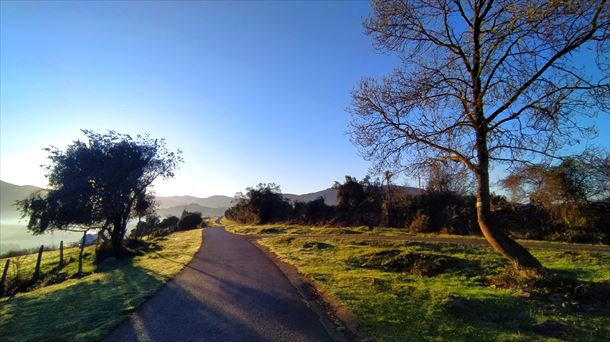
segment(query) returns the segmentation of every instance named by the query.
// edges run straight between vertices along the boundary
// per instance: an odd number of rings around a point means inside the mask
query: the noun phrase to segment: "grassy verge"
[[[6,260],[10,259],[9,269],[7,275],[7,288],[12,290],[16,283],[20,283],[29,289],[47,286],[48,285],[61,282],[75,276],[78,271],[78,263],[79,247],[64,248],[64,266],[59,268],[59,250],[44,251],[42,255],[40,271],[41,276],[40,280],[35,284],[28,284],[31,280],[33,276],[37,259],[37,253],[11,257],[0,259],[0,267],[4,267]],[[87,246],[83,252],[83,273],[86,274],[92,273],[95,269],[93,264],[95,246]],[[12,294],[11,290],[8,294]]]
[[[499,288],[490,281],[507,267],[503,258],[487,248],[475,246],[386,241],[354,241],[284,237],[279,236],[258,241],[273,250],[281,259],[294,265],[308,278],[334,296],[354,313],[363,332],[376,341],[433,340],[470,341],[512,341],[516,340],[539,341],[570,340],[606,341],[610,333],[610,308],[595,297],[579,301],[572,297],[532,295],[522,291]],[[546,267],[595,286],[609,287],[610,279],[610,255],[567,252],[533,251]]]
[[[427,233],[414,233],[410,232],[405,228],[394,228],[378,227],[370,228],[365,226],[351,227],[321,226],[311,226],[292,224],[267,224],[263,225],[241,224],[227,219],[223,217],[221,222],[228,231],[238,234],[247,235],[270,234],[285,235],[326,235],[363,236],[397,238],[404,237],[424,238],[431,237],[465,240],[471,240],[480,242],[485,241],[483,237],[479,236],[456,235]],[[576,246],[594,246],[607,247],[603,245],[578,244],[563,242],[535,240],[516,239],[518,242],[529,243],[533,246],[541,247],[548,246],[569,246],[571,250]]]
[[[227,219],[223,217],[221,222],[227,230],[237,234],[249,235],[256,234],[347,234],[357,234],[385,236],[415,235],[403,229],[393,228],[384,228],[376,227],[371,229],[365,226],[353,227],[319,226],[312,226],[292,224],[267,224],[261,225],[241,224]]]
[[[173,234],[151,241],[146,251],[132,259],[118,260],[111,258],[96,267],[92,265],[92,254],[85,264],[85,270],[93,272],[81,278],[73,278],[57,284],[40,287],[31,291],[0,300],[0,335],[2,341],[63,341],[68,340],[85,341],[98,340],[124,319],[141,303],[156,292],[163,284],[174,276],[190,261],[200,245],[202,231],[198,229]],[[47,267],[51,267],[55,259],[49,252]],[[24,261],[25,269],[30,261]]]

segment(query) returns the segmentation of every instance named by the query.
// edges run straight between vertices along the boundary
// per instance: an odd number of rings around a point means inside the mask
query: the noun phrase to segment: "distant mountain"
[[[283,194],[283,196],[292,202],[309,202],[321,197],[325,200],[325,204],[333,206],[337,204],[337,190],[333,188],[328,188],[321,191],[299,195],[291,194]],[[391,190],[395,193],[401,193],[413,196],[419,194],[423,192],[423,190],[418,188],[403,186],[393,185]],[[383,189],[386,190],[385,186]]]
[[[219,216],[224,214],[225,210],[231,206],[234,198],[228,196],[217,195],[204,198],[189,196],[160,196],[156,197],[158,206],[157,213],[162,217],[173,215],[179,216],[183,210],[195,212],[201,212],[203,216]],[[1,186],[0,191],[0,204],[1,208],[0,219],[4,221],[15,221],[20,218],[20,214],[14,205],[15,201],[27,198],[32,192],[42,189],[34,186],[20,186],[0,181]],[[332,188],[328,188],[321,191],[299,195],[293,194],[284,194],[282,195],[293,203],[298,202],[308,202],[316,199],[322,197],[327,205],[337,205],[337,190]],[[410,195],[416,195],[422,192],[422,189],[392,185],[392,191],[397,192],[403,192]]]
[[[14,204],[17,200],[22,200],[28,197],[32,193],[42,189],[37,187],[28,185],[22,186],[12,184],[0,180],[0,221],[16,221],[21,218],[21,215]]]
[[[337,198],[337,190],[333,188],[329,188],[324,190],[316,192],[299,195],[293,194],[284,194],[282,195],[293,203],[298,202],[309,202],[317,199],[322,197],[327,205],[336,205],[337,203],[336,196]]]
[[[156,197],[157,202],[160,209],[164,209],[171,208],[178,206],[184,206],[192,204],[196,204],[202,207],[213,208],[227,208],[231,206],[232,197],[224,196],[220,195],[210,196],[211,197],[202,198],[191,196],[171,196],[167,197],[159,196]]]
[[[192,204],[175,206],[168,208],[157,209],[157,214],[162,218],[169,216],[180,216],[184,210],[191,212],[200,212],[204,216],[222,216],[228,207],[223,207],[213,208],[201,206],[197,204],[191,203]]]

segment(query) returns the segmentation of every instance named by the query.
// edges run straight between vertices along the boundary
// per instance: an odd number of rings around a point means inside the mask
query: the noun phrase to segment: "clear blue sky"
[[[362,20],[370,12],[367,2],[81,2],[1,2],[0,43],[0,118],[1,148],[0,179],[17,184],[46,185],[43,171],[37,166],[45,162],[43,147],[50,145],[62,147],[81,136],[81,127],[101,132],[109,129],[131,134],[149,133],[154,137],[165,138],[171,149],[182,148],[185,161],[174,180],[157,183],[158,195],[231,195],[259,182],[274,182],[281,185],[284,192],[302,193],[320,190],[349,174],[362,178],[370,165],[361,159],[346,134],[349,115],[345,110],[350,102],[350,92],[363,76],[382,76],[399,64],[394,57],[376,53],[369,38],[363,35]],[[608,140],[608,118],[598,119],[602,142]]]

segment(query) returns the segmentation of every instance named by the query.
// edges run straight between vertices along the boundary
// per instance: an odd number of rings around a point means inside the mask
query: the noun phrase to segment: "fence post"
[[[9,266],[10,262],[10,259],[7,259],[5,265],[0,282],[0,296],[1,298],[4,294],[5,290],[5,283]]]
[[[63,241],[64,240],[60,241],[60,257],[59,266],[60,268],[64,266],[64,245]]]
[[[44,245],[41,245],[39,250],[37,259],[35,271],[34,276],[34,281],[35,281],[39,280],[40,276],[40,272],[41,260],[44,247]]]
[[[77,273],[79,276],[82,275],[82,262],[84,246],[85,244],[87,231],[85,231],[81,242],[79,256],[78,273]]]

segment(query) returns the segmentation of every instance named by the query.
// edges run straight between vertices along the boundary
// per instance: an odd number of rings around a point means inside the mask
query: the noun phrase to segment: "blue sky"
[[[284,192],[302,193],[320,190],[349,174],[362,178],[370,165],[362,159],[346,134],[349,115],[345,110],[350,104],[350,92],[363,76],[382,76],[399,64],[396,58],[376,53],[369,38],[363,34],[362,20],[369,12],[368,2],[3,2],[1,6],[0,57],[0,179],[17,184],[46,185],[44,173],[38,166],[46,161],[42,147],[50,145],[62,147],[81,136],[81,127],[101,132],[110,129],[134,135],[148,133],[153,137],[165,138],[171,149],[183,149],[185,162],[173,180],[157,183],[156,190],[159,195],[231,195],[259,182],[274,182],[281,185]],[[607,115],[597,123],[601,132],[599,141],[607,141],[610,127]]]

